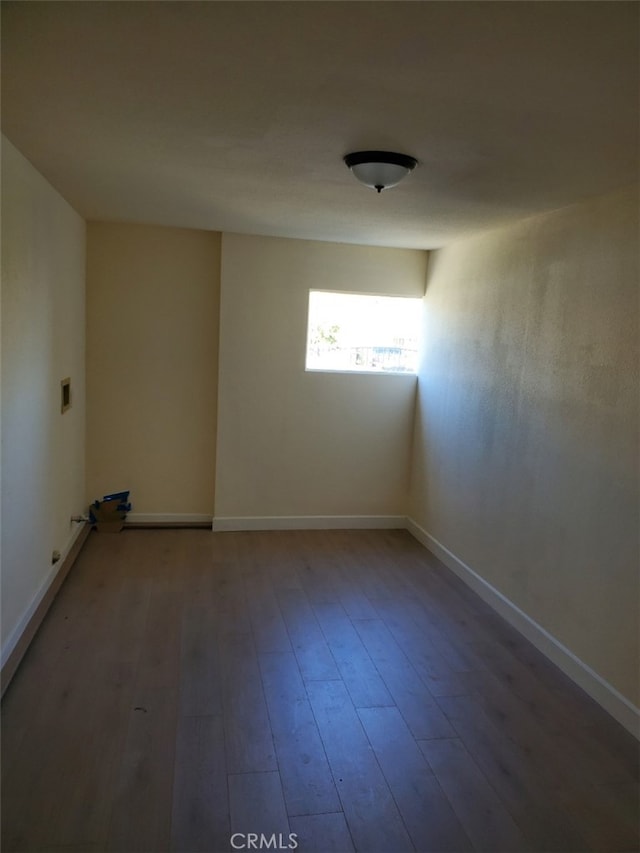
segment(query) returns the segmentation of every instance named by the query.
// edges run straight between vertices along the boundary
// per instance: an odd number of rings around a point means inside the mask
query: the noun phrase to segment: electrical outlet
[[[68,410],[71,406],[71,398],[70,377],[61,380],[61,414]]]

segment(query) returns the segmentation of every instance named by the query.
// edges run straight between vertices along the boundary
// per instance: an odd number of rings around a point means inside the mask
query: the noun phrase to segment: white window
[[[306,362],[306,370],[396,373],[416,373],[417,367],[421,299],[318,291],[310,291]]]

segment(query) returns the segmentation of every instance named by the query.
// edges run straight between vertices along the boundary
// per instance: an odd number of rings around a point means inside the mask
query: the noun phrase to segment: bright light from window
[[[397,373],[415,373],[417,368],[421,299],[315,291],[309,293],[309,311],[306,365],[307,370]]]

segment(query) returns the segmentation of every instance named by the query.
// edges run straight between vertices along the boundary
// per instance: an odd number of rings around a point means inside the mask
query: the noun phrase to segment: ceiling
[[[388,246],[434,248],[472,232],[615,189],[638,179],[638,4],[634,2],[117,2],[54,2],[2,2],[2,131],[81,215],[90,220],[111,220]],[[420,165],[402,184],[379,195],[357,183],[341,160],[351,150],[382,148],[416,156]]]

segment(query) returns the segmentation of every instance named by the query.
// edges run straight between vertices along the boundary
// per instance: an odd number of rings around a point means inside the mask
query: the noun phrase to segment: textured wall
[[[406,513],[410,443],[416,376],[369,375],[305,372],[308,294],[310,288],[421,297],[424,292],[426,257],[425,252],[223,234],[218,445],[216,508],[217,517],[332,515],[385,515]]]
[[[130,488],[134,513],[213,515],[215,459],[220,234],[209,232],[123,224],[89,223],[87,237],[87,501],[112,491]]]
[[[638,705],[638,200],[636,192],[624,191],[468,239],[431,255],[424,309],[424,342],[414,440],[411,514],[424,529],[528,614],[629,699]]]
[[[69,518],[84,511],[85,349],[85,225],[83,220],[7,140],[2,140],[2,503],[2,632],[3,658],[16,629],[48,581],[52,571],[52,551],[64,553],[72,541],[75,526]],[[71,378],[72,408],[61,414],[60,380]]]

